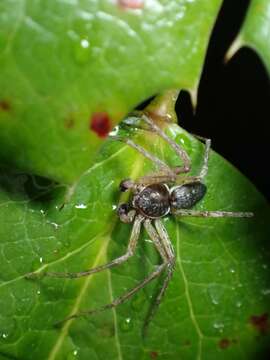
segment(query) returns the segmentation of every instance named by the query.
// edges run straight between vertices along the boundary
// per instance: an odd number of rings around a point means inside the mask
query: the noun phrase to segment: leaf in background
[[[125,145],[107,140],[100,151],[97,163],[84,173],[73,187],[63,188],[39,178],[30,178],[20,174],[10,174],[1,178],[0,231],[1,247],[0,258],[0,309],[0,351],[2,358],[51,360],[148,359],[174,360],[179,359],[240,359],[244,360],[258,358],[269,345],[269,322],[270,300],[269,271],[269,207],[251,183],[232,166],[212,151],[210,156],[209,173],[206,180],[208,192],[197,209],[247,210],[256,212],[254,219],[176,219],[169,217],[164,220],[177,255],[176,270],[165,297],[149,329],[148,337],[142,340],[141,335],[142,325],[159,282],[153,283],[117,309],[104,312],[91,317],[81,318],[65,323],[61,329],[52,328],[54,323],[77,311],[94,308],[105,304],[135,285],[149,273],[160,261],[146,234],[142,233],[136,255],[126,263],[112,270],[75,280],[45,278],[37,280],[25,280],[23,275],[32,270],[67,271],[78,271],[102,264],[124,253],[130,235],[131,225],[119,222],[115,209],[120,199],[118,188],[119,182],[124,178],[130,177],[134,179],[152,170],[151,164]],[[192,159],[194,175],[201,167],[204,146],[176,125],[171,123],[166,129],[169,135],[185,147]],[[170,163],[176,165],[179,161],[171,150],[156,135],[143,130],[133,131],[121,130]]]
[[[45,1],[0,0],[0,161],[30,173],[36,174],[62,182],[70,183],[77,179],[91,164],[103,135],[140,102],[168,88],[187,89],[191,91],[195,100],[200,75],[211,30],[220,7],[221,0],[215,0],[204,2],[200,0],[146,0],[142,1],[100,0],[67,1],[63,0]]]
[[[232,57],[242,46],[247,46],[253,49],[261,58],[269,73],[270,71],[270,44],[269,40],[270,34],[270,4],[269,0],[251,0],[245,20],[240,31],[232,45],[227,54],[228,59]]]

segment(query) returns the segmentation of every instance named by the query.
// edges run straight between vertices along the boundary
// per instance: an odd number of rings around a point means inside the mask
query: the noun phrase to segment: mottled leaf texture
[[[131,225],[120,223],[116,214],[116,205],[128,195],[120,196],[118,186],[121,179],[129,177],[133,179],[154,170],[151,163],[126,145],[107,139],[100,151],[97,162],[83,174],[73,186],[63,187],[40,178],[27,176],[21,173],[7,173],[1,176],[0,235],[1,244],[0,259],[0,347],[1,359],[96,360],[108,359],[119,360],[148,359],[169,360],[206,359],[267,359],[269,354],[269,322],[270,300],[269,267],[269,208],[265,201],[250,182],[233,167],[213,151],[210,155],[209,173],[206,180],[208,191],[204,199],[197,205],[197,209],[254,211],[255,217],[251,219],[211,219],[187,218],[177,219],[170,216],[162,220],[169,233],[177,258],[174,276],[160,307],[148,330],[148,335],[143,339],[141,334],[143,323],[157,289],[159,281],[153,283],[116,309],[67,322],[60,328],[53,328],[54,324],[69,315],[80,310],[92,309],[105,304],[135,285],[161,262],[147,235],[142,231],[136,255],[118,268],[81,279],[44,279],[26,280],[23,275],[31,271],[79,271],[102,264],[124,253],[131,231]],[[166,126],[167,133],[187,150],[192,159],[193,174],[197,174],[202,163],[204,145],[174,124]],[[180,163],[175,154],[155,135],[146,130],[120,130],[170,163],[176,165]]]
[[[146,99],[169,88],[186,89],[190,90],[195,100],[198,83],[211,30],[222,0],[203,1],[199,0],[38,0],[0,0],[0,161],[11,163],[18,168],[63,182],[70,183],[77,179],[91,164],[97,148],[108,131],[135,106]]]
[[[251,0],[245,20],[241,29],[236,39],[229,50],[228,57],[234,54],[237,50],[243,46],[247,46],[253,49],[260,56],[269,73],[270,71],[270,44],[269,40],[270,36],[270,4],[269,0]]]

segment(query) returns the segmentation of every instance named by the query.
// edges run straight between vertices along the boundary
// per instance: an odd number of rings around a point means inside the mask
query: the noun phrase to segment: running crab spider
[[[117,136],[110,136],[115,140],[122,141],[133,148],[146,158],[150,160],[158,167],[159,171],[142,177],[135,181],[127,179],[120,182],[120,192],[131,191],[130,202],[118,205],[117,213],[122,222],[133,224],[126,253],[106,264],[84,271],[73,273],[67,273],[45,272],[42,276],[73,279],[91,275],[119,265],[127,261],[134,253],[137,246],[141,229],[143,226],[151,239],[162,260],[161,264],[143,280],[139,284],[115,299],[110,303],[96,309],[87,310],[76,313],[64,319],[55,325],[59,325],[68,320],[97,313],[117,306],[126,301],[141,289],[164,272],[166,272],[164,281],[145,322],[144,329],[146,329],[164,295],[174,271],[175,258],[174,250],[167,232],[161,220],[166,215],[201,217],[224,217],[247,218],[252,217],[254,213],[248,212],[204,211],[192,210],[193,206],[203,198],[207,189],[203,182],[208,172],[208,162],[211,144],[211,140],[197,137],[205,142],[205,147],[202,167],[197,176],[188,176],[191,166],[191,162],[188,155],[184,149],[165,134],[163,130],[146,114],[142,114],[141,119],[147,126],[149,130],[155,133],[171,146],[181,161],[183,165],[172,168],[158,158],[130,139]],[[40,274],[30,273],[25,277],[34,278]]]

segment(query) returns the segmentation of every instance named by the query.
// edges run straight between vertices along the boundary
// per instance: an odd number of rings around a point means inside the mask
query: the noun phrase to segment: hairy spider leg
[[[185,216],[196,217],[209,217],[213,218],[228,217],[245,218],[249,218],[254,216],[254,213],[250,212],[240,212],[220,211],[202,211],[192,210],[181,209],[173,211],[173,215]]]
[[[208,171],[208,167],[209,157],[211,145],[211,139],[207,139],[199,136],[195,136],[199,138],[197,139],[204,140],[205,142],[205,149],[203,161],[203,164],[199,174],[199,178],[202,180],[207,175]]]
[[[178,144],[167,135],[165,133],[150,117],[143,114],[142,119],[144,121],[150,126],[151,130],[155,132],[162,138],[174,149],[176,153],[183,162],[183,166],[174,168],[173,170],[175,174],[185,173],[189,172],[191,167],[191,162],[189,157],[185,150]]]
[[[156,219],[154,222],[157,233],[155,234],[160,238],[160,243],[164,250],[168,261],[167,267],[167,271],[166,276],[160,289],[148,313],[144,323],[143,330],[143,337],[146,336],[149,324],[153,318],[165,294],[166,290],[173,275],[175,262],[175,256],[173,248],[167,232],[160,219]],[[149,221],[148,227],[152,227],[152,231],[154,234],[155,230]]]
[[[123,142],[125,143],[137,151],[141,154],[146,158],[150,160],[166,173],[170,174],[168,175],[174,177],[175,175],[174,173],[168,165],[157,157],[147,151],[142,147],[131,140],[131,139],[118,136],[110,136],[111,139]]]
[[[205,138],[197,135],[191,134],[195,137],[205,142],[205,148],[203,158],[203,162],[199,175],[195,176],[192,176],[178,177],[176,181],[177,185],[183,185],[192,183],[196,182],[200,182],[204,179],[208,172],[208,167],[209,157],[211,146],[211,139]]]
[[[186,173],[190,171],[190,159],[185,150],[168,136],[165,133],[151,118],[146,116],[147,115],[142,115],[141,119],[145,121],[149,125],[151,130],[156,133],[174,149],[176,153],[182,161],[184,165],[179,167],[172,168],[164,162],[157,157],[150,153],[142,147],[130,139],[118,136],[110,136],[111,139],[120,141],[125,143],[136,150],[140,153],[146,158],[152,161],[162,172],[157,172],[151,175],[145,176],[139,179],[136,183],[141,184],[148,185],[158,183],[174,183],[180,173]]]
[[[147,218],[144,222],[144,226],[148,234],[152,240],[161,257],[164,261],[159,266],[142,281],[137,285],[122,295],[116,298],[110,303],[98,308],[91,310],[82,311],[74,314],[55,324],[55,326],[60,326],[62,323],[72,319],[84,316],[87,316],[99,313],[108,309],[114,308],[123,303],[132,297],[136,293],[145,286],[160,275],[168,265],[170,262],[159,237],[156,231],[151,225],[151,221]]]
[[[141,224],[145,217],[139,215],[135,218],[129,241],[127,250],[125,254],[121,256],[106,264],[84,271],[78,272],[65,272],[61,273],[55,272],[45,272],[40,274],[34,272],[24,276],[31,279],[37,277],[44,276],[58,278],[66,278],[73,279],[91,275],[119,265],[127,261],[130,257],[134,255],[140,233],[141,228]]]

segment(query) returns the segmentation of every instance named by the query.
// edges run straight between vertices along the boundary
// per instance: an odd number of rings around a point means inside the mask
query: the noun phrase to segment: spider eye
[[[126,180],[122,180],[120,183],[119,188],[121,192],[125,192],[129,189],[133,187],[134,184],[132,180],[128,179],[124,179]]]

